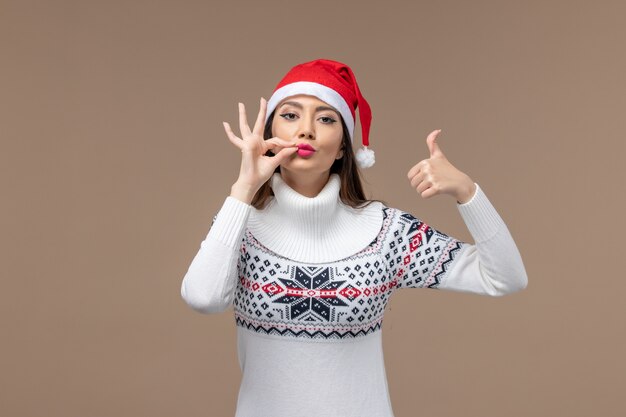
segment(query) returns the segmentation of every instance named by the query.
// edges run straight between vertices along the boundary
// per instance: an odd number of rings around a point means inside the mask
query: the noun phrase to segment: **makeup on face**
[[[300,143],[298,144],[297,145],[298,149],[297,154],[302,157],[309,157],[313,155],[316,151],[315,150],[311,145],[304,143]]]

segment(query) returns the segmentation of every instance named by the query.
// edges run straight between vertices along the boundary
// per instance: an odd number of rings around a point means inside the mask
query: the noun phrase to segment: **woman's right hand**
[[[278,166],[298,150],[296,142],[292,142],[276,137],[265,140],[263,136],[266,108],[267,110],[267,101],[261,97],[260,104],[260,110],[253,131],[249,127],[244,104],[239,102],[239,122],[242,139],[235,135],[227,122],[223,122],[228,138],[235,146],[241,150],[242,158],[239,177],[236,183],[241,187],[247,189],[253,194],[270,178]],[[265,156],[269,149],[275,156]]]

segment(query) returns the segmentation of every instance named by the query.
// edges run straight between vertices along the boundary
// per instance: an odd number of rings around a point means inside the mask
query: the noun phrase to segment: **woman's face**
[[[299,144],[306,144],[313,148],[313,153],[302,150],[297,151],[281,164],[282,168],[291,171],[308,171],[312,173],[322,173],[329,171],[334,161],[343,155],[342,145],[343,127],[339,112],[323,101],[313,96],[300,94],[288,97],[282,100],[276,108],[272,124],[272,135],[289,141],[294,141]]]

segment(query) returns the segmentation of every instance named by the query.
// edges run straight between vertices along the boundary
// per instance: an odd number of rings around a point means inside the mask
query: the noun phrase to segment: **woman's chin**
[[[281,165],[284,169],[292,171],[309,172],[319,172],[330,169],[330,165],[326,169],[318,162],[314,162],[309,159],[300,158],[296,156],[296,158],[290,158],[282,163]]]

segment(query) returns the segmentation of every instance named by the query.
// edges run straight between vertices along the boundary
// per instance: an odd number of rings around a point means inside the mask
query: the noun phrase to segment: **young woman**
[[[351,68],[342,63],[323,58],[294,66],[278,84],[268,103],[263,98],[253,130],[249,129],[244,105],[239,103],[240,138],[224,123],[227,137],[242,153],[240,172],[182,281],[181,295],[188,305],[202,313],[220,313],[233,305],[237,335],[238,358],[243,375],[238,396],[236,417],[336,416],[341,417],[393,417],[382,352],[382,323],[386,305],[394,292],[403,288],[432,288],[499,296],[526,288],[527,277],[521,256],[506,226],[477,183],[453,166],[435,142],[440,130],[433,131],[426,140],[431,156],[412,167],[407,174],[411,186],[425,199],[438,194],[451,195],[476,244],[465,243],[433,228],[413,215],[364,196],[358,169],[374,165],[374,153],[369,147],[370,108],[360,92]],[[352,147],[356,108],[360,113],[363,147],[354,153]]]

